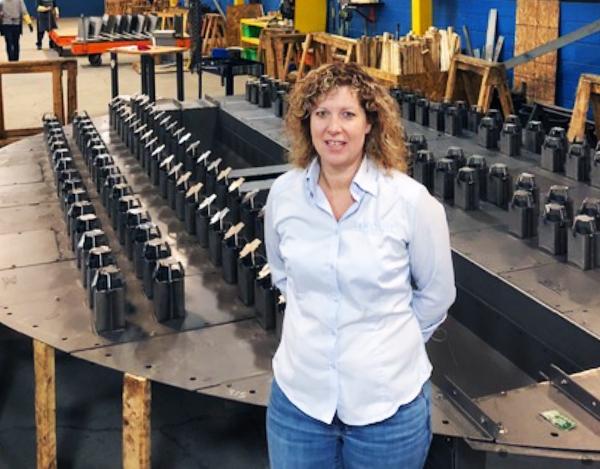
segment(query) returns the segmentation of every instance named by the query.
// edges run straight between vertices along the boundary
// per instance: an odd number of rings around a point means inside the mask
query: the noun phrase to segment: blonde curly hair
[[[295,85],[289,96],[289,106],[285,121],[286,131],[291,141],[291,150],[289,156],[290,163],[301,168],[306,168],[317,154],[311,138],[310,125],[310,115],[321,99],[336,88],[348,86],[356,92],[361,106],[365,111],[367,119],[372,127],[365,140],[365,152],[376,164],[385,170],[395,169],[403,172],[407,171],[407,153],[403,137],[404,133],[400,120],[397,103],[390,95],[387,89],[378,83],[356,63],[333,63],[324,65],[310,72]]]

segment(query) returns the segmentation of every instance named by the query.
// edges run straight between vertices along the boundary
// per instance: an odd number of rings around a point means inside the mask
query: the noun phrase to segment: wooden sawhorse
[[[477,105],[485,113],[490,109],[494,89],[498,90],[502,111],[505,117],[514,113],[514,109],[510,91],[507,84],[506,71],[502,64],[460,54],[454,56],[449,69],[445,95],[445,101],[453,101],[459,98],[459,87],[464,88],[464,94],[469,105]]]
[[[600,139],[600,75],[582,74],[579,79],[573,111],[568,132],[568,140],[571,142],[578,141],[582,142],[585,137],[585,126],[587,113],[591,104],[595,125],[595,130],[596,136]]]
[[[312,66],[315,68],[325,63],[340,62],[349,63],[355,56],[356,47],[358,40],[320,32],[316,32],[307,34],[303,46],[302,57],[298,69],[297,79],[300,79],[304,75],[308,56],[312,52]]]
[[[209,56],[213,48],[221,48],[226,47],[225,30],[225,19],[219,14],[205,14],[202,18],[201,32],[202,42],[202,56]]]

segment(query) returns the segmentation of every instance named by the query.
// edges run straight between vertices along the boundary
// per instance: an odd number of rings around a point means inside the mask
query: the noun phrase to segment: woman
[[[59,10],[55,0],[37,0],[37,40],[36,45],[38,50],[42,50],[42,42],[45,32],[49,32],[58,27],[56,22],[59,16]],[[51,39],[49,39],[49,47],[52,48],[53,44]]]
[[[274,284],[285,294],[287,304],[281,343],[273,360],[274,380],[266,419],[271,468],[422,468],[431,440],[429,396],[431,367],[425,348],[425,343],[444,319],[456,296],[445,210],[424,187],[406,175],[406,153],[396,104],[386,91],[356,64],[327,64],[308,74],[291,92],[286,125],[292,144],[291,161],[297,168],[279,177],[271,188],[266,207],[265,234],[268,261]]]
[[[5,39],[7,56],[9,61],[18,61],[20,56],[20,37],[22,34],[22,23],[24,20],[32,33],[33,31],[33,26],[25,4],[23,0],[3,0],[0,4],[0,17],[2,21],[1,28],[1,32]]]

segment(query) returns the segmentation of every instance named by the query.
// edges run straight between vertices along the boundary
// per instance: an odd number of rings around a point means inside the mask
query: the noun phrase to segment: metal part
[[[553,364],[551,364],[547,374],[551,384],[574,401],[597,420],[600,421],[600,398],[599,398],[588,391],[576,382],[566,373],[557,366]]]
[[[493,440],[499,436],[503,430],[502,426],[489,417],[469,396],[448,377],[444,376],[438,384],[445,395],[472,423],[478,427],[480,431],[489,438]]]

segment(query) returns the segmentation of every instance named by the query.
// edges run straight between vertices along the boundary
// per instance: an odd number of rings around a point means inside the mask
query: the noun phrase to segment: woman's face
[[[347,85],[334,89],[318,101],[310,116],[310,127],[312,143],[320,158],[322,167],[328,167],[342,170],[357,165],[362,158],[364,151],[365,138],[372,126],[367,122],[366,114],[359,101],[356,92]]]

